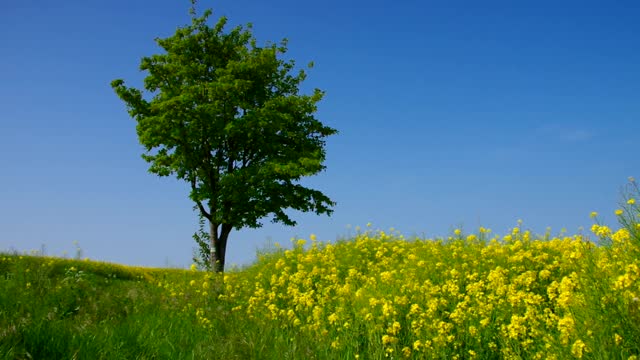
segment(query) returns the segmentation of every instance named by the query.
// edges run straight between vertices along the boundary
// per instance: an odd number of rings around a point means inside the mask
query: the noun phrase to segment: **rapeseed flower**
[[[584,353],[586,349],[586,347],[585,343],[581,340],[576,340],[573,344],[571,348],[571,353],[574,357],[578,358],[582,358]]]
[[[477,233],[463,236],[460,228],[451,239],[403,241],[400,235],[369,231],[357,234],[352,241],[323,244],[311,236],[312,246],[305,249],[301,239],[294,240],[295,248],[276,253],[261,262],[251,277],[231,273],[224,281],[224,292],[215,299],[221,308],[228,304],[231,313],[258,321],[271,321],[283,331],[292,331],[327,340],[326,346],[353,354],[366,351],[391,357],[420,355],[429,358],[444,354],[473,358],[493,353],[509,358],[526,352],[533,358],[552,358],[583,357],[593,345],[593,338],[588,336],[578,339],[588,326],[596,329],[598,324],[584,324],[573,312],[587,306],[605,307],[624,295],[625,307],[640,291],[635,285],[640,278],[640,269],[628,257],[634,227],[613,231],[605,225],[595,224],[590,230],[600,238],[614,241],[610,252],[585,243],[584,236],[546,236],[544,242],[522,228],[520,223],[503,238],[496,234],[489,239],[484,228]],[[585,274],[591,262],[597,267],[603,288],[611,290],[606,299],[593,301]],[[201,290],[193,284],[204,284],[214,280],[195,272],[182,288],[172,287],[169,291],[187,296]],[[204,296],[193,308],[212,309]],[[354,332],[371,341],[357,342],[349,335]],[[213,319],[209,312],[197,318]]]
[[[616,345],[620,345],[621,344],[623,339],[622,338],[619,334],[615,333],[617,334],[614,334],[614,341]]]

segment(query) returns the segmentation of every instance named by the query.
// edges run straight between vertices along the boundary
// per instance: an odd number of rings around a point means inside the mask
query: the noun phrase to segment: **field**
[[[274,248],[260,254],[256,264],[221,275],[195,270],[137,268],[99,262],[12,254],[0,254],[0,359],[445,359],[637,359],[640,354],[640,231],[636,201],[628,196],[617,213],[621,226],[617,231],[599,223],[594,212],[594,225],[587,233],[570,236],[535,235],[518,225],[505,235],[495,235],[485,227],[468,234],[458,229],[443,239],[408,239],[395,232],[365,230],[348,240],[323,244],[314,238],[294,240],[293,248]]]

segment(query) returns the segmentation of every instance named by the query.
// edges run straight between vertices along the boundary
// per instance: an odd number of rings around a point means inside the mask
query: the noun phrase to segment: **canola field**
[[[251,271],[226,274],[222,286],[214,292],[218,300],[228,303],[233,313],[257,324],[269,323],[285,333],[300,334],[321,344],[322,352],[336,358],[486,359],[491,358],[520,359],[614,358],[635,359],[640,351],[640,250],[637,239],[625,227],[613,233],[607,226],[594,225],[592,230],[605,246],[597,246],[582,235],[547,238],[533,238],[531,233],[516,227],[505,237],[492,236],[489,230],[480,228],[477,234],[464,235],[459,229],[450,238],[437,240],[408,239],[381,231],[360,233],[354,239],[335,244],[319,243],[314,239],[305,247],[305,240],[297,240],[294,248],[266,254]],[[213,277],[206,276],[200,281],[192,280],[187,284],[164,284],[170,297],[211,298]],[[182,311],[192,310],[202,327],[210,326],[210,318],[217,316],[214,309],[189,305]]]

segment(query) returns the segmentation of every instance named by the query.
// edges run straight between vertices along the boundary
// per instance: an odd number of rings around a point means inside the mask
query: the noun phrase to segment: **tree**
[[[155,40],[164,53],[142,58],[140,69],[146,73],[143,90],[125,86],[123,79],[114,80],[111,84],[116,93],[126,104],[130,116],[136,120],[139,140],[146,150],[142,157],[150,164],[149,171],[160,176],[175,176],[190,184],[190,197],[209,224],[210,258],[212,269],[223,272],[228,236],[233,229],[262,227],[260,220],[270,216],[272,221],[291,226],[296,224],[285,211],[289,209],[330,215],[335,203],[321,192],[301,185],[300,178],[316,174],[325,169],[325,138],[338,132],[316,120],[314,114],[324,93],[317,88],[310,95],[300,94],[299,87],[306,77],[304,69],[294,73],[294,61],[280,59],[287,50],[287,40],[259,47],[251,32],[251,25],[236,27],[225,33],[226,18],[222,16],[214,27],[206,24],[213,11],[209,9],[199,18],[191,7],[191,25],[179,28],[172,37]]]

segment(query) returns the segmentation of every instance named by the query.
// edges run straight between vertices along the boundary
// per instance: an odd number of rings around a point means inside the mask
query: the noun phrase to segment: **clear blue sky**
[[[231,25],[252,23],[259,43],[289,38],[289,56],[301,64],[316,62],[304,87],[325,89],[327,95],[320,105],[317,118],[341,131],[327,142],[327,171],[304,182],[323,191],[338,203],[332,217],[296,214],[299,226],[290,228],[265,222],[264,228],[231,233],[227,263],[248,264],[269,239],[287,244],[290,237],[317,234],[321,240],[333,240],[348,233],[347,227],[372,223],[379,229],[394,227],[407,235],[446,236],[455,226],[474,231],[480,224],[502,234],[522,218],[525,227],[542,234],[548,225],[557,233],[564,227],[571,233],[590,225],[589,212],[596,210],[611,224],[621,188],[630,176],[640,177],[637,139],[640,132],[640,3],[633,1],[470,1],[360,1],[227,0],[199,2],[200,10],[212,6],[215,18],[228,15]],[[153,38],[165,37],[189,22],[188,0],[36,1],[0,1],[0,250],[37,250],[44,244],[49,255],[73,254],[75,240],[89,258],[144,266],[189,266],[194,243],[191,236],[198,226],[186,184],[149,174],[135,132],[135,124],[109,85],[112,79],[123,78],[131,85],[140,86],[144,74],[138,71],[140,57],[160,52]]]

